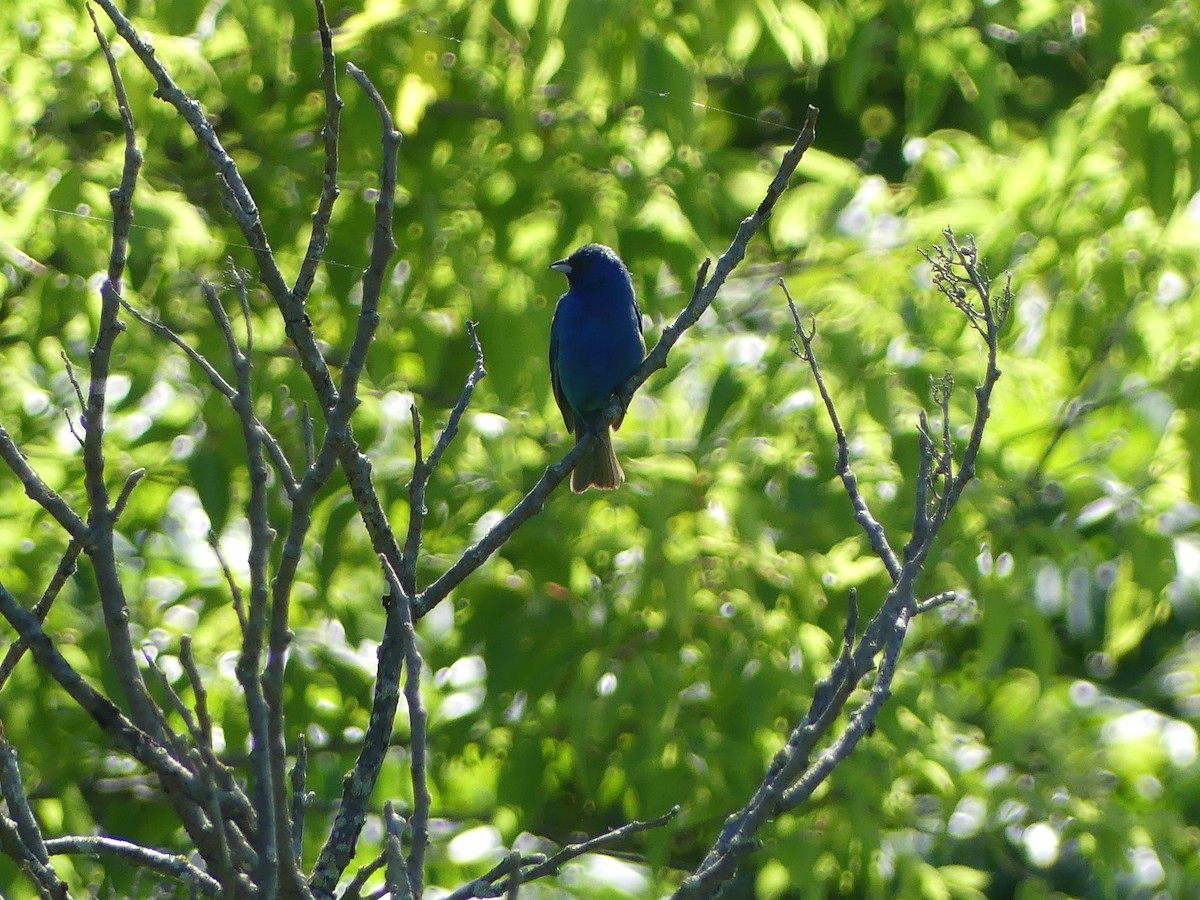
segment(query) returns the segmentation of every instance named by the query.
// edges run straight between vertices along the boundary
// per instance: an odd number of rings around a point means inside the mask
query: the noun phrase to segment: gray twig
[[[0,795],[4,799],[8,812],[13,818],[16,832],[22,844],[45,866],[49,866],[49,858],[43,838],[41,829],[29,805],[18,765],[16,752],[8,742],[2,721],[0,724]]]
[[[292,290],[293,295],[302,302],[310,293],[318,265],[323,257],[327,245],[333,206],[340,193],[338,185],[340,114],[344,104],[337,91],[336,74],[336,60],[333,47],[333,38],[323,0],[315,0],[322,51],[322,85],[324,93],[326,117],[321,132],[324,151],[324,164],[321,196],[313,216],[313,226],[308,247]]]
[[[114,519],[107,486],[104,450],[106,395],[114,343],[126,327],[119,317],[123,281],[133,217],[132,200],[143,157],[137,146],[133,117],[116,61],[89,5],[94,31],[108,64],[121,115],[125,140],[124,160],[120,185],[109,193],[113,216],[111,247],[106,275],[100,289],[101,307],[96,339],[89,354],[90,372],[85,408],[84,461],[84,482],[90,507],[89,524],[93,534],[93,545],[85,548],[92,560],[110,648],[110,662],[136,723],[154,737],[162,736],[164,722],[160,711],[151,699],[136,660],[128,623],[128,607],[118,569],[113,541]]]
[[[294,858],[298,861],[302,858],[304,829],[306,812],[313,798],[307,790],[307,767],[308,757],[305,736],[301,733],[297,738],[296,755],[290,778],[292,798],[291,816],[292,824],[292,849]]]
[[[973,474],[988,415],[991,392],[1000,374],[996,361],[999,333],[1011,305],[1011,287],[1007,284],[999,301],[990,296],[990,283],[971,242],[961,248],[947,229],[948,246],[925,255],[935,267],[935,284],[987,340],[988,360],[983,384],[976,391],[976,414],[970,437],[955,472],[949,422],[949,397],[952,381],[947,377],[936,383],[933,398],[942,415],[941,432],[936,440],[930,432],[928,418],[922,413],[919,424],[920,454],[913,532],[905,546],[902,563],[896,556],[880,523],[874,518],[849,467],[848,442],[813,350],[815,324],[806,326],[784,282],[780,281],[792,315],[797,342],[794,350],[810,367],[835,433],[839,452],[838,473],[874,552],[886,565],[894,583],[881,607],[856,640],[857,607],[852,595],[842,650],[829,675],[817,687],[805,719],[793,731],[749,802],[730,816],[701,864],[684,880],[672,899],[713,897],[735,872],[740,858],[755,847],[754,836],[764,822],[807,801],[812,793],[872,730],[880,710],[888,698],[910,618],[953,601],[959,594],[946,591],[918,603],[914,595],[917,579],[937,535]],[[877,672],[864,701],[829,747],[812,759],[817,744],[832,730],[857,686],[872,672]],[[933,503],[929,497],[935,478],[941,481],[941,493]],[[977,304],[969,299],[964,284],[975,292]]]
[[[399,900],[419,900],[419,894],[414,892],[414,887],[410,881],[410,870],[405,861],[402,839],[406,823],[394,810],[390,801],[385,804],[384,815],[386,826],[385,853],[387,861],[385,872],[385,884],[390,896]]]
[[[849,442],[813,351],[812,342],[815,335],[815,322],[806,329],[785,281],[781,277],[778,282],[785,294],[794,322],[795,334],[799,341],[799,346],[793,343],[794,352],[809,365],[834,431],[838,450],[836,470],[853,505],[855,518],[867,535],[876,554],[884,563],[893,581],[899,577],[900,564],[888,541],[883,528],[871,511],[861,491],[850,463]]]
[[[388,853],[386,849],[374,859],[360,868],[342,893],[340,900],[360,900],[363,888],[371,876],[384,867],[388,860]]]
[[[48,840],[45,845],[51,855],[111,855],[119,857],[133,865],[177,878],[192,887],[204,896],[219,896],[222,890],[220,883],[188,861],[185,857],[106,836],[64,836]]]
[[[39,623],[44,623],[52,606],[71,575],[75,572],[78,557],[83,548],[79,541],[72,538],[43,594],[35,604],[32,611]],[[10,646],[0,664],[0,689],[1,691],[28,647],[19,636]],[[114,507],[114,516],[118,521],[122,514],[134,489],[146,474],[146,469],[138,468],[128,476]]]
[[[244,637],[248,626],[243,595],[241,588],[234,577],[231,569],[220,548],[217,535],[211,531],[207,534],[207,542],[222,571],[225,580],[230,592],[231,602],[240,625]]]
[[[916,614],[923,614],[963,599],[963,594],[958,591],[951,590],[942,592],[917,603],[915,611]]]
[[[26,642],[35,660],[101,728],[115,744],[159,776],[168,790],[177,789],[193,801],[204,802],[203,786],[194,774],[180,763],[163,745],[132,723],[116,705],[90,685],[59,652],[32,613],[21,605],[4,586],[0,583],[0,613]],[[221,809],[239,817],[246,811],[239,806],[237,797],[226,793],[221,796]]]
[[[69,896],[67,887],[52,867],[41,859],[23,842],[16,823],[7,817],[0,814],[0,849],[17,863],[33,882],[40,896],[53,900],[67,900]]]
[[[675,806],[663,815],[644,821],[633,821],[583,841],[567,845],[548,858],[540,854],[528,857],[521,857],[515,871],[511,855],[482,877],[462,886],[449,894],[442,900],[468,900],[472,898],[490,898],[510,893],[521,885],[545,877],[557,874],[566,863],[587,853],[602,850],[637,834],[664,826],[680,812],[679,806]]]
[[[94,542],[91,527],[73,510],[63,497],[48,486],[32,468],[6,429],[0,423],[0,457],[23,485],[27,496],[45,510],[85,550],[89,550]]]
[[[347,476],[354,497],[377,554],[387,561],[390,572],[403,568],[403,556],[385,516],[371,478],[370,466],[354,442],[349,419],[358,402],[357,391],[369,347],[379,322],[379,308],[386,268],[396,249],[392,227],[400,137],[385,101],[364,72],[350,63],[346,69],[375,105],[381,124],[382,157],[370,261],[363,279],[363,299],[354,340],[343,368],[341,389],[333,405],[326,409],[327,427],[325,443],[313,469],[318,467],[327,452],[336,453]],[[310,881],[315,894],[330,897],[339,877],[351,860],[365,816],[365,806],[379,775],[398,705],[398,677],[406,651],[400,605],[407,609],[412,599],[405,595],[400,604],[385,603],[386,622],[379,652],[376,682],[367,732],[358,759],[344,781],[342,801],[330,833],[320,853]]]
[[[189,634],[181,638],[180,658],[194,696],[196,727],[191,731],[197,748],[193,751],[199,757],[196,769],[204,780],[207,796],[207,804],[214,827],[217,855],[210,863],[227,897],[233,897],[237,876],[232,862],[231,849],[233,824],[221,815],[216,801],[219,794],[218,785],[225,790],[245,796],[229,770],[217,757],[213,742],[213,726],[208,707],[207,692],[192,652],[192,641]],[[250,804],[247,798],[244,803],[248,808]]]
[[[461,420],[469,404],[476,386],[487,375],[482,348],[473,322],[467,321],[467,327],[475,357],[475,366],[467,378],[458,400],[428,457],[423,457],[420,416],[415,403],[411,408],[414,433],[414,468],[409,487],[410,500],[409,504],[410,514],[402,567],[398,574],[405,592],[410,596],[417,596],[416,570],[426,512],[425,497],[429,480],[444,454],[457,434]]]
[[[423,661],[418,648],[411,607],[411,595],[406,594],[397,575],[381,554],[379,560],[391,588],[391,607],[399,615],[404,635],[405,659],[405,676],[404,693],[410,720],[410,747],[411,775],[414,799],[414,809],[410,820],[412,845],[407,861],[407,881],[415,900],[421,900],[424,883],[424,856],[427,847],[431,801],[427,777],[427,714],[422,702],[420,691],[420,680]]]

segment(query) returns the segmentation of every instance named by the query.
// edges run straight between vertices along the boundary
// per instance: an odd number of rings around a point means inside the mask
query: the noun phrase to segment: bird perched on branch
[[[571,490],[579,494],[590,486],[609,490],[623,483],[624,474],[616,457],[604,413],[616,389],[640,366],[645,354],[640,313],[629,272],[619,256],[608,246],[593,243],[576,250],[571,256],[553,263],[550,268],[567,276],[569,289],[558,300],[552,326],[549,359],[553,392],[567,428],[579,443],[587,433],[594,435],[590,448],[583,454],[572,473]],[[619,428],[624,412],[612,421],[613,429]]]

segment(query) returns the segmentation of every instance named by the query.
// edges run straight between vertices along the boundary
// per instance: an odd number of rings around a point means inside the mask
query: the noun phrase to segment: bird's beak
[[[565,258],[552,263],[548,268],[565,275],[570,275],[572,268],[568,260]]]

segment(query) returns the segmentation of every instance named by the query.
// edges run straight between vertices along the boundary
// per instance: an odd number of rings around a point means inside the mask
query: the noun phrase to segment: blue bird
[[[577,444],[588,433],[595,435],[590,448],[580,459],[571,475],[571,490],[577,494],[592,486],[602,489],[617,488],[625,479],[602,415],[616,389],[640,366],[645,354],[640,313],[628,269],[617,254],[607,246],[593,243],[576,250],[571,256],[553,263],[550,268],[567,276],[569,288],[558,301],[552,325],[549,360],[553,392],[568,431],[575,435]],[[614,429],[620,426],[624,413],[611,423]]]

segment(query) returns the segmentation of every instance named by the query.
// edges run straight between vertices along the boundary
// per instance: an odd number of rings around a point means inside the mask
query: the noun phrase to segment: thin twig
[[[239,417],[249,470],[250,494],[245,505],[250,531],[250,545],[247,556],[250,579],[249,601],[244,622],[242,648],[235,671],[244,694],[251,738],[251,769],[254,775],[252,799],[258,825],[256,882],[267,897],[275,894],[281,874],[289,881],[283,886],[285,892],[297,887],[299,876],[290,852],[290,829],[287,824],[286,789],[281,769],[275,762],[274,741],[276,723],[260,671],[269,616],[272,584],[268,569],[275,533],[269,520],[268,474],[263,450],[264,445],[253,411],[250,358],[238,347],[229,319],[213,286],[206,282],[201,288],[212,316],[224,336],[237,382],[231,405]],[[234,269],[234,282],[242,282],[240,271]]]
[[[363,887],[373,874],[383,868],[389,858],[386,850],[373,860],[360,868],[342,893],[340,900],[360,900]]]
[[[290,777],[292,800],[291,816],[292,822],[292,845],[293,855],[297,862],[302,858],[304,830],[306,811],[313,798],[307,790],[307,766],[308,758],[306,741],[302,732],[297,738],[296,756]]]
[[[154,659],[147,647],[142,647],[142,654],[148,669],[155,676],[160,688],[167,697],[170,704],[183,721],[194,739],[199,736],[194,717]],[[171,726],[169,722],[164,722],[164,730],[168,746],[173,747],[176,758],[191,768],[191,761],[188,757],[188,746],[181,737]]]
[[[425,496],[430,477],[458,432],[461,420],[469,404],[476,386],[487,374],[483,353],[474,322],[468,321],[467,327],[475,357],[475,364],[444,427],[427,459],[423,456],[420,417],[415,403],[411,407],[414,435],[414,469],[409,485],[409,524],[404,549],[404,565],[398,574],[405,592],[410,596],[417,595],[416,571],[425,515]]]
[[[387,862],[385,873],[385,885],[391,897],[400,900],[418,900],[419,894],[415,893],[409,879],[409,870],[405,862],[403,851],[402,838],[406,823],[394,810],[390,801],[385,804],[384,813],[384,820],[386,824],[385,851]]]
[[[82,549],[78,541],[71,540],[55,571],[48,586],[31,611],[39,623],[44,623],[53,604],[67,580],[76,570],[78,557]],[[19,636],[9,647],[0,665],[0,691],[4,687],[28,647]]]
[[[663,815],[645,821],[633,821],[583,841],[567,845],[548,858],[539,855],[532,857],[523,857],[521,861],[523,868],[515,873],[511,873],[511,863],[507,858],[483,877],[467,884],[446,895],[442,900],[468,900],[472,898],[497,897],[510,891],[513,887],[545,877],[557,874],[566,863],[585,854],[601,850],[623,841],[633,836],[668,824],[680,811],[680,806],[675,806]]]
[[[379,320],[379,307],[386,269],[396,249],[392,226],[401,137],[385,101],[365,73],[351,64],[346,69],[374,104],[381,124],[382,159],[369,266],[363,277],[363,298],[355,335],[342,372],[340,391],[334,404],[326,408],[327,428],[324,445],[312,470],[317,470],[327,452],[336,452],[350,484],[351,491],[375,549],[393,572],[403,567],[404,558],[384,514],[371,478],[370,466],[354,441],[349,418],[356,406],[359,381]],[[341,874],[352,859],[364,818],[365,805],[378,778],[398,706],[398,680],[406,643],[399,605],[408,608],[412,597],[404,596],[400,604],[385,604],[386,617],[368,728],[359,757],[344,781],[342,802],[310,878],[313,891],[320,896],[330,896]]]
[[[963,594],[958,591],[951,590],[942,592],[917,603],[915,611],[915,614],[923,614],[963,599]]]
[[[16,752],[8,742],[2,721],[0,724],[0,795],[4,800],[9,814],[13,819],[17,833],[21,841],[43,865],[49,865],[49,858],[43,838],[42,831],[29,805],[17,761]]]
[[[305,890],[292,847],[292,832],[286,782],[282,711],[272,690],[275,685],[259,675],[264,638],[269,619],[273,635],[276,601],[272,593],[278,586],[266,573],[275,532],[269,522],[267,484],[263,432],[253,412],[252,361],[239,345],[231,322],[212,283],[204,282],[202,288],[209,310],[222,333],[236,378],[236,393],[230,402],[240,418],[252,487],[246,510],[251,532],[251,547],[248,557],[251,579],[250,607],[237,672],[245,694],[252,735],[251,761],[256,775],[255,808],[261,826],[258,875],[273,891],[276,879],[282,879],[281,890],[287,894],[304,896]],[[243,272],[232,266],[233,280],[246,324],[247,340],[252,340],[252,328],[248,312],[248,290]]]
[[[336,74],[336,60],[333,47],[333,37],[323,0],[315,0],[315,4],[322,51],[322,84],[325,101],[325,121],[321,131],[324,151],[324,164],[321,196],[313,216],[313,224],[309,244],[291,293],[302,302],[310,293],[318,265],[323,257],[328,241],[333,206],[340,193],[338,185],[340,114],[344,104],[337,91]]]
[[[396,574],[382,555],[378,558],[391,588],[391,604],[399,616],[404,634],[405,658],[405,679],[404,692],[410,720],[410,764],[414,801],[414,807],[410,822],[412,837],[412,845],[407,861],[407,882],[415,900],[420,900],[424,886],[424,857],[427,846],[431,803],[427,777],[427,732],[428,718],[421,699],[420,682],[422,663],[412,616],[410,595],[406,594]]]
[[[187,797],[199,802],[203,801],[203,786],[192,772],[182,765],[157,741],[134,725],[119,708],[82,678],[56,648],[32,613],[21,605],[4,586],[0,583],[0,613],[26,642],[35,660],[101,728],[114,743],[160,777],[166,787],[182,790]],[[221,809],[239,814],[236,797],[225,794],[221,797]]]
[[[222,886],[213,878],[193,865],[183,856],[162,851],[126,841],[104,836],[65,836],[47,840],[46,846],[51,855],[114,855],[133,865],[172,876],[194,887],[204,896],[220,896]]]
[[[798,309],[784,280],[780,278],[778,282],[785,294],[794,322],[795,334],[800,343],[797,353],[808,365],[816,383],[835,434],[838,451],[836,470],[852,503],[855,518],[866,534],[876,555],[883,561],[893,581],[898,580],[901,565],[890,545],[882,526],[871,511],[863,495],[850,463],[849,442],[813,350],[812,341],[815,335],[815,325],[805,328]]]
[[[75,540],[79,542],[85,551],[93,545],[93,535],[90,527],[59,494],[50,488],[32,468],[5,428],[0,423],[0,457],[23,485],[27,496],[45,510]]]
[[[919,428],[920,454],[913,533],[905,547],[902,564],[895,556],[883,530],[866,505],[848,464],[848,442],[813,352],[814,325],[805,326],[785,283],[781,280],[798,340],[794,350],[810,367],[834,429],[839,450],[838,470],[855,509],[855,518],[867,533],[875,553],[886,565],[894,583],[882,605],[855,642],[856,605],[852,602],[841,652],[829,675],[818,685],[807,714],[773,762],[751,800],[727,820],[719,836],[698,868],[683,882],[672,898],[713,897],[735,872],[740,858],[755,847],[754,835],[765,821],[808,800],[812,793],[872,730],[880,710],[889,697],[908,623],[913,616],[953,601],[959,594],[947,591],[918,603],[914,589],[932,544],[971,477],[988,415],[988,400],[1000,372],[995,363],[999,332],[1012,302],[1009,285],[1002,299],[994,304],[988,294],[990,283],[978,262],[973,242],[961,249],[947,230],[948,248],[925,254],[933,265],[942,267],[934,283],[988,341],[988,363],[983,385],[976,389],[976,420],[956,473],[949,424],[949,394],[953,382],[947,377],[935,384],[934,399],[942,414],[941,432],[937,440],[931,435],[927,416],[921,415]],[[873,671],[877,672],[866,699],[830,747],[809,763],[817,742],[831,731],[856,687]],[[934,477],[942,480],[942,491],[930,516],[929,495]],[[964,284],[978,292],[979,307],[968,300]],[[961,276],[955,267],[967,270]]]
[[[901,648],[911,616],[908,609],[902,608],[895,622],[873,685],[864,704],[852,716],[846,728],[830,748],[826,750],[782,796],[779,806],[780,812],[793,810],[809,799],[816,788],[826,779],[836,766],[849,756],[861,739],[874,729],[874,724],[883,705],[891,696],[890,688],[896,672]]]
[[[40,896],[49,900],[68,900],[69,896],[67,887],[51,866],[41,860],[22,840],[15,822],[4,815],[0,815],[0,850],[12,858],[32,881]]]
[[[245,796],[229,769],[217,757],[213,741],[213,725],[208,706],[208,695],[192,651],[192,640],[188,634],[181,638],[181,661],[193,692],[197,729],[193,734],[203,766],[198,768],[206,781],[210,808],[218,793],[218,785],[227,792],[235,792]],[[231,844],[236,843],[230,834],[233,824],[218,814],[219,810],[214,810],[215,831],[218,844],[218,858],[214,867],[226,893],[232,891],[234,882],[234,871],[231,862]],[[250,807],[249,801],[245,800],[245,806]]]
[[[126,329],[119,316],[129,239],[133,218],[133,197],[142,161],[132,113],[116,61],[89,4],[93,28],[108,65],[121,116],[125,142],[122,173],[119,187],[109,192],[113,216],[111,246],[106,274],[100,288],[101,306],[96,338],[89,354],[89,381],[87,389],[83,454],[85,487],[90,507],[89,521],[94,543],[86,549],[92,561],[109,643],[111,667],[130,707],[134,723],[154,737],[163,737],[165,720],[151,698],[137,662],[129,628],[128,606],[119,572],[114,543],[115,514],[110,506],[104,451],[106,396],[115,339]]]
[[[242,591],[233,575],[232,571],[220,548],[217,535],[211,531],[207,534],[207,542],[222,571],[224,578],[229,589],[233,607],[244,637],[247,627],[247,621]]]

